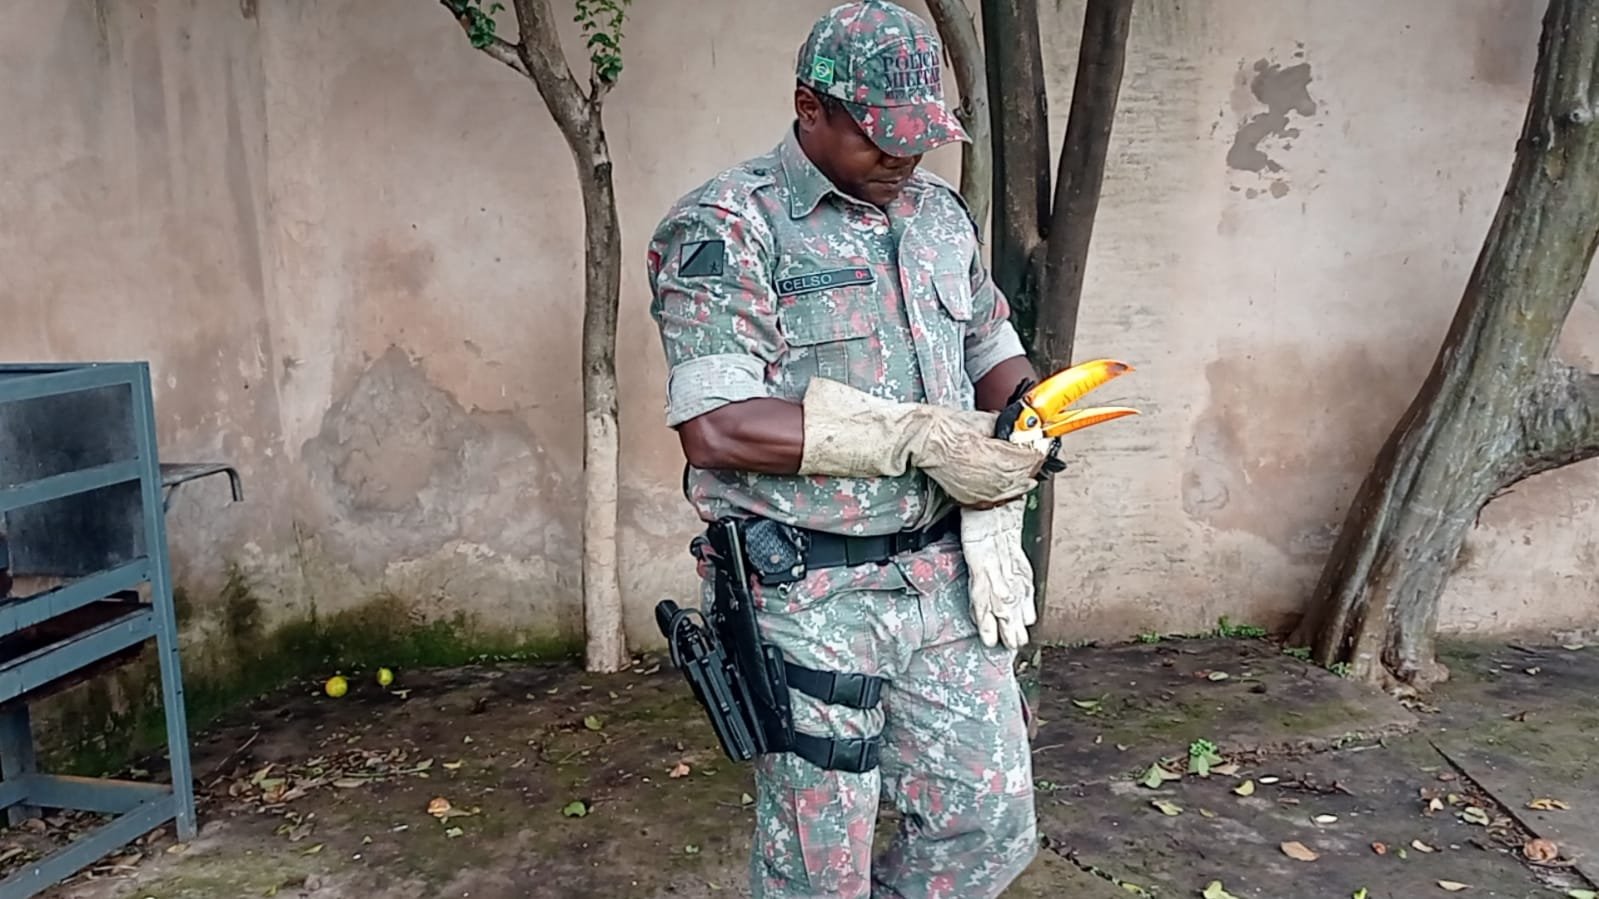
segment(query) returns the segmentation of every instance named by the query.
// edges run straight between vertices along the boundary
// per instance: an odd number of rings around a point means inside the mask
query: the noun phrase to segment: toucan
[[[1134,370],[1129,364],[1113,359],[1096,359],[1065,368],[1035,384],[1025,381],[1019,385],[996,422],[996,437],[1021,445],[1032,445],[1052,458],[1059,449],[1058,437],[1096,424],[1139,413],[1136,409],[1119,406],[1096,407],[1074,410],[1069,406],[1086,394],[1113,379]]]

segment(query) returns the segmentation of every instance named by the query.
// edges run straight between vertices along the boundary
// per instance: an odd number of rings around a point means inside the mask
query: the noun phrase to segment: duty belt
[[[958,532],[959,512],[954,512],[926,528],[883,535],[859,536],[834,534],[792,526],[766,518],[752,518],[742,521],[746,549],[755,578],[766,586],[777,586],[803,579],[808,572],[828,568],[887,563],[898,556],[918,551]]]
[[[898,556],[922,550],[958,532],[959,512],[948,515],[928,527],[913,531],[902,531],[884,535],[858,536],[841,535],[798,528],[804,535],[806,547],[804,561],[807,568],[816,569],[867,564],[885,564]]]

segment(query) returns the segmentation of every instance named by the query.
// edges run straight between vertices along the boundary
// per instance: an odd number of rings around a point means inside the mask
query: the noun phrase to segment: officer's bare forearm
[[[998,411],[1004,408],[1019,383],[1024,380],[1039,380],[1035,368],[1025,356],[1014,356],[996,365],[975,384],[975,402],[978,409],[985,411]]]
[[[678,429],[685,456],[692,467],[707,470],[738,470],[777,474],[793,474],[798,471],[804,449],[804,427],[802,409],[799,404],[777,398],[758,398],[725,405],[682,424]]]

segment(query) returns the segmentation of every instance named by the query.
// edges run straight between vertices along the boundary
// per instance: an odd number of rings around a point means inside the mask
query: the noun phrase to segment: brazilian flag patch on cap
[[[830,85],[834,82],[834,60],[820,55],[815,55],[813,59],[811,74],[812,80],[819,84]]]

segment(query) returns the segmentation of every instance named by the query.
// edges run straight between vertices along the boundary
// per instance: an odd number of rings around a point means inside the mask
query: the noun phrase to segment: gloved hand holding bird
[[[1000,414],[919,403],[894,401],[832,379],[817,377],[810,380],[803,402],[804,449],[798,474],[842,477],[899,476],[913,467],[925,472],[962,508],[961,537],[970,574],[971,612],[986,646],[1001,641],[1013,649],[1028,642],[1026,627],[1037,621],[1033,598],[1033,573],[1021,542],[1026,496],[1046,477],[1061,470],[1060,438],[1074,431],[1138,412],[1126,407],[1068,408],[1085,394],[1133,368],[1125,363],[1103,358],[1069,367],[1035,384],[1022,383]]]
[[[972,616],[984,644],[991,647],[1000,643],[1013,650],[1029,643],[1027,628],[1038,621],[1034,597],[1034,573],[1022,544],[1026,496],[988,507],[968,507],[962,511],[961,538],[969,572],[969,590]],[[1047,458],[1040,477],[1060,471],[1065,465],[1059,459],[1062,436],[1087,427],[1137,413],[1136,409],[1114,406],[1072,410],[1071,404],[1108,381],[1134,369],[1116,360],[1098,359],[1066,368],[1035,384],[1022,383],[996,421],[995,438],[1031,448]]]

